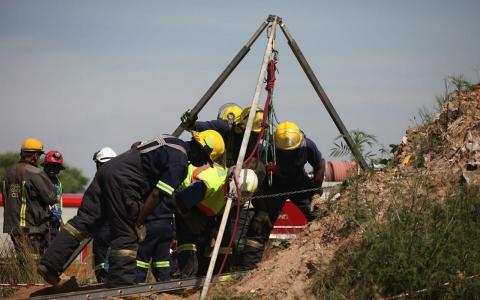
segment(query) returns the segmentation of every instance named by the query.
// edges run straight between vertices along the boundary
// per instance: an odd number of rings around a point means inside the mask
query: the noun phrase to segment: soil
[[[457,93],[428,124],[418,128],[408,128],[404,137],[400,139],[394,158],[400,165],[390,173],[380,172],[376,173],[376,179],[366,188],[375,192],[379,201],[387,201],[390,194],[386,183],[396,177],[415,173],[420,170],[434,175],[426,188],[436,189],[440,194],[450,186],[452,174],[469,183],[480,183],[480,103],[480,84],[475,84],[472,90]],[[311,289],[314,274],[328,265],[338,249],[358,244],[362,238],[362,232],[359,230],[347,236],[341,234],[346,224],[342,215],[334,209],[326,209],[326,203],[319,204],[324,214],[304,227],[303,231],[283,250],[272,253],[260,263],[256,269],[248,273],[239,281],[234,283],[235,292],[232,298],[265,299],[316,299]],[[52,288],[32,287],[19,290],[11,299],[22,298],[52,292]],[[198,291],[189,296],[163,294],[154,296],[160,299],[198,299],[200,295]],[[334,201],[339,205],[348,200],[347,192]],[[78,288],[74,282],[66,288],[73,290],[93,288],[91,286]]]

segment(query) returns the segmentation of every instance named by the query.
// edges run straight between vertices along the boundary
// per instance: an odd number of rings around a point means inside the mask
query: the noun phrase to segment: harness
[[[169,143],[165,142],[165,138],[176,138],[176,137],[169,135],[161,135],[153,138],[145,142],[143,142],[139,145],[136,147],[139,149],[140,153],[144,154],[154,150],[163,146],[167,146],[178,150],[182,152],[187,156],[188,156],[187,152],[186,152],[185,148],[177,144]]]

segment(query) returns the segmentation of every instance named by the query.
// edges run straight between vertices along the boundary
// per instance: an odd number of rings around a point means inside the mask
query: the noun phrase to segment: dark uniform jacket
[[[48,232],[47,205],[53,205],[57,200],[57,194],[47,174],[34,165],[27,162],[21,161],[6,172],[1,182],[2,193],[4,201],[4,226],[3,233],[21,234],[23,233],[28,234],[39,233],[44,234]]]

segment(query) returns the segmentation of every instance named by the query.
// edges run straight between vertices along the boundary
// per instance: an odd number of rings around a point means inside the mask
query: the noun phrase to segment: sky
[[[134,141],[149,139],[160,134],[171,134],[180,123],[181,114],[196,104],[270,14],[279,16],[300,48],[347,130],[357,129],[376,136],[381,145],[399,144],[409,127],[415,127],[419,109],[433,108],[436,96],[445,92],[444,79],[461,75],[474,84],[480,81],[480,0],[442,1],[249,1],[51,1],[1,0],[0,5],[0,154],[10,151],[18,152],[24,140],[30,137],[39,139],[47,151],[55,149],[63,153],[66,164],[81,170],[91,180],[96,172],[92,157],[95,151],[107,146],[119,153],[126,151]],[[329,156],[339,132],[289,47],[281,29],[277,27],[275,46],[279,55],[273,100],[278,120],[295,122],[315,143],[327,161],[342,159]],[[268,39],[265,31],[252,46],[250,51],[199,114],[199,121],[216,119],[218,108],[225,103],[233,102],[245,107],[252,103]],[[263,88],[258,105],[265,104],[266,93]],[[187,140],[191,137],[185,132],[180,138]]]

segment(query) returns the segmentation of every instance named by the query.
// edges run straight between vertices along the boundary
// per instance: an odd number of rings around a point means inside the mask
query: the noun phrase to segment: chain
[[[240,200],[245,202],[254,199],[269,198],[278,197],[295,194],[305,193],[315,191],[320,191],[324,189],[321,187],[317,187],[319,188],[314,188],[296,191],[291,192],[287,192],[275,194],[268,195],[256,196],[245,198],[240,198],[242,199]],[[225,199],[230,198],[233,200],[237,200],[237,196],[233,193],[228,193],[225,197]]]

